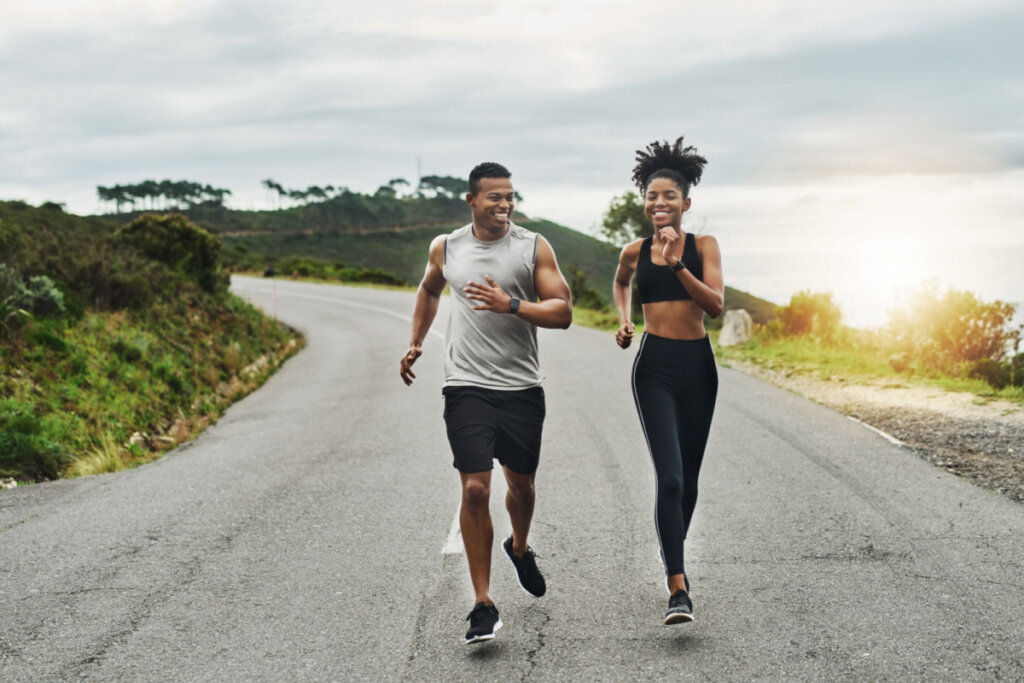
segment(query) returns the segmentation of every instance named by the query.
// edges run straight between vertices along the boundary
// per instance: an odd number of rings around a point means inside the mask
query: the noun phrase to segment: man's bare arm
[[[443,273],[443,262],[445,235],[435,237],[430,246],[428,261],[423,278],[418,289],[413,315],[412,332],[409,349],[400,361],[400,374],[406,385],[411,385],[416,376],[410,368],[422,353],[422,345],[438,310],[440,298],[446,283]]]

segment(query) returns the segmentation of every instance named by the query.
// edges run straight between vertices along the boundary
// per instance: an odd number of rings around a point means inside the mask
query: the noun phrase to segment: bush
[[[158,215],[145,213],[120,230],[117,235],[121,241],[138,249],[147,256],[166,264],[174,270],[191,277],[206,291],[213,292],[226,289],[228,280],[220,274],[219,261],[220,240],[179,214]]]
[[[1014,356],[1010,362],[1011,384],[1017,387],[1024,387],[1024,353],[1019,353]]]
[[[839,306],[835,303],[831,292],[814,293],[803,289],[792,296],[789,304],[779,309],[778,316],[788,335],[811,335],[824,339],[831,339],[838,330],[842,315]]]
[[[1011,364],[985,358],[973,362],[968,372],[968,376],[973,378],[980,379],[986,382],[995,389],[1000,390],[1011,384]]]
[[[44,326],[38,325],[33,325],[27,331],[25,335],[26,340],[32,345],[49,349],[62,354],[66,353],[68,349],[68,345],[64,338],[58,334]]]
[[[27,283],[20,284],[16,295],[19,304],[34,314],[40,316],[61,317],[66,311],[63,293],[59,290],[51,279],[44,275],[30,277]]]
[[[408,284],[404,279],[382,269],[376,268],[371,269],[360,269],[347,279],[343,278],[343,281],[372,283],[385,285],[402,286]],[[354,269],[345,269],[349,271]]]
[[[932,285],[915,293],[904,307],[890,311],[888,331],[895,349],[938,369],[948,368],[961,363],[973,364],[984,359],[998,361],[1006,357],[1019,337],[1019,331],[1010,326],[1016,309],[1015,305],[999,301],[983,302],[972,293],[950,289],[940,295]]]
[[[602,296],[595,290],[588,287],[585,273],[579,268],[573,264],[567,264],[565,270],[569,276],[569,283],[572,302],[575,306],[592,310],[604,310],[606,307],[606,303]]]
[[[32,480],[55,479],[59,477],[62,469],[70,460],[70,456],[53,440],[46,433],[46,425],[31,410],[27,405],[11,400],[0,403],[0,475]]]

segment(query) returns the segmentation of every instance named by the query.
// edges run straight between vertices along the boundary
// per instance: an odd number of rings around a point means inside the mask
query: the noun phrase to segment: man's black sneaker
[[[546,583],[536,564],[536,556],[533,550],[528,546],[522,558],[516,556],[513,551],[513,541],[511,535],[502,544],[503,550],[515,568],[519,584],[526,592],[535,597],[542,597],[546,591]]]
[[[664,624],[668,625],[693,621],[692,603],[687,593],[683,590],[678,590],[670,596],[669,606],[664,619]]]
[[[467,617],[470,627],[466,634],[465,643],[469,644],[481,642],[495,638],[495,632],[503,626],[497,608],[493,605],[487,605],[483,602],[478,602]]]

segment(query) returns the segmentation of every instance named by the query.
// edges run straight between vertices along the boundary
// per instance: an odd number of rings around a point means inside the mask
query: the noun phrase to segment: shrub
[[[353,279],[348,281],[372,283],[376,284],[402,286],[408,283],[402,278],[382,269],[376,268],[372,269],[361,269],[357,271]]]
[[[1002,389],[1011,383],[1011,364],[985,358],[974,361],[971,365],[968,371],[968,376],[978,379],[981,379],[996,389]]]
[[[903,352],[936,368],[947,368],[959,363],[974,363],[983,359],[1001,360],[1011,351],[1020,333],[1010,325],[1016,309],[1015,305],[999,301],[983,302],[972,293],[950,289],[940,296],[933,284],[913,294],[906,305],[889,312],[888,333],[897,352]]]
[[[195,280],[204,290],[211,292],[226,289],[226,278],[221,275],[219,265],[220,240],[179,214],[158,215],[145,213],[120,230],[117,235],[121,241],[133,246],[149,257],[162,262]]]
[[[573,264],[567,264],[565,270],[570,277],[569,284],[573,305],[583,308],[594,310],[604,310],[606,307],[606,303],[602,296],[595,290],[588,287],[585,273],[579,268]]]
[[[59,317],[65,313],[64,295],[50,278],[44,275],[30,277],[27,283],[21,283],[18,288],[17,297],[18,303],[35,315]]]
[[[39,325],[33,325],[26,333],[25,337],[28,342],[33,345],[47,348],[62,354],[66,353],[68,349],[68,345],[64,338],[46,327]]]
[[[789,304],[779,309],[778,314],[784,328],[789,335],[811,335],[824,339],[831,339],[838,330],[842,315],[839,306],[835,303],[831,292],[815,293],[803,289],[792,296]]]
[[[1024,353],[1019,353],[1014,356],[1010,362],[1011,382],[1012,385],[1018,387],[1024,387]]]
[[[10,400],[0,404],[0,474],[33,480],[54,479],[59,477],[61,470],[70,460],[69,455],[53,440],[46,433],[44,422],[37,417],[28,405]]]

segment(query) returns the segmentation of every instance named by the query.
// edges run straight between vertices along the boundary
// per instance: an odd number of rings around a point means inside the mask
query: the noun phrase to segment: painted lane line
[[[882,430],[870,425],[855,417],[851,416],[847,416],[848,418],[874,432],[884,438],[891,443],[902,448],[905,444],[903,442]]]
[[[442,555],[459,554],[464,551],[464,547],[461,536],[460,523],[460,507],[457,507],[454,518],[453,518],[447,538],[441,552]]]

